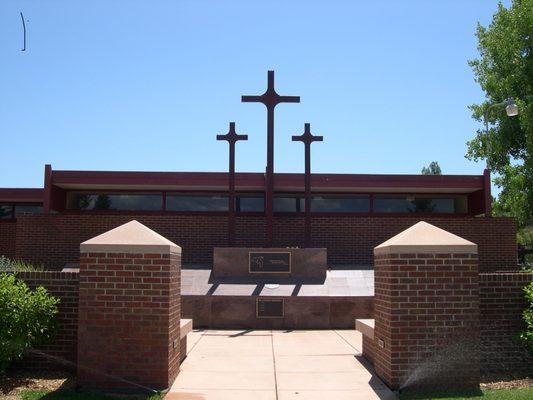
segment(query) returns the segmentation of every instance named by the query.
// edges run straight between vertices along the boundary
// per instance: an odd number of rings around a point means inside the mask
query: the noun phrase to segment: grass
[[[503,389],[495,389],[479,390],[467,392],[453,392],[449,391],[429,392],[419,392],[405,393],[400,396],[400,400],[474,400],[478,399],[487,400],[529,400],[533,399],[533,387],[527,388]]]
[[[21,400],[130,400],[161,400],[164,398],[157,394],[144,396],[140,395],[122,396],[106,394],[98,392],[92,392],[86,391],[78,392],[70,390],[60,390],[51,392],[45,391],[26,390],[22,392],[20,396]]]
[[[405,393],[400,396],[400,400],[474,400],[478,399],[487,400],[529,400],[533,399],[533,387],[528,388],[502,389],[490,389],[481,391],[459,392],[444,391],[436,392],[419,392]],[[70,390],[60,390],[52,392],[27,390],[21,393],[21,400],[129,400],[163,400],[162,396],[157,394],[144,396],[137,395],[127,396],[110,395],[97,392],[78,392]]]
[[[12,260],[4,256],[0,255],[0,271],[5,272],[29,271],[41,271],[45,269],[41,266],[37,266],[18,260]]]

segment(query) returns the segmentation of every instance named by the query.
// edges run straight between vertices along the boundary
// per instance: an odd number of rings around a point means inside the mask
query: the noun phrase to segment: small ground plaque
[[[291,256],[290,252],[249,252],[249,273],[291,273]]]
[[[259,318],[284,318],[284,303],[283,299],[259,299],[258,297],[256,304],[256,316]]]

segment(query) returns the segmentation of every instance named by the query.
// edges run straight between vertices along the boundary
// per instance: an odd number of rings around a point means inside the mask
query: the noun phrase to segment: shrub
[[[37,267],[31,264],[26,263],[22,261],[18,261],[12,260],[4,256],[0,256],[0,272],[4,271],[8,272],[19,271],[36,271],[43,270],[42,266]]]
[[[533,283],[531,283],[524,288],[526,300],[528,304],[527,308],[523,312],[523,317],[526,327],[526,329],[522,332],[520,336],[522,340],[529,350],[531,352],[533,352]]]
[[[27,349],[47,342],[53,335],[56,329],[55,317],[58,312],[57,305],[60,301],[49,294],[45,288],[39,287],[32,292],[23,281],[16,279],[13,274],[0,273],[0,372],[5,371],[11,361],[21,358]]]

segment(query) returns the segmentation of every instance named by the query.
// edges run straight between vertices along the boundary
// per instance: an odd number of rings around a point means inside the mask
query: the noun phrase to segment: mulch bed
[[[75,386],[75,376],[69,372],[61,371],[8,371],[6,375],[0,375],[0,396],[4,399],[17,399],[20,392],[26,390],[52,391],[60,389],[73,389]]]
[[[481,381],[480,388],[483,389],[509,389],[518,388],[533,387],[533,378],[524,374],[520,375],[510,374],[493,374],[483,376]]]

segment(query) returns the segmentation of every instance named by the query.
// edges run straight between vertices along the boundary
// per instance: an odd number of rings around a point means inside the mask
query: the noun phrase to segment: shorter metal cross
[[[323,141],[323,136],[316,136],[311,133],[310,125],[309,123],[305,123],[304,133],[299,136],[292,136],[292,141],[299,141],[304,143],[305,149],[305,240],[305,247],[311,247],[311,157],[310,152],[311,144],[316,141]]]
[[[227,134],[223,135],[217,135],[216,139],[220,141],[227,141],[229,145],[229,186],[228,219],[228,242],[231,247],[235,244],[235,143],[240,140],[244,141],[248,140],[248,135],[240,135],[235,132],[235,122],[229,122],[229,130]]]

